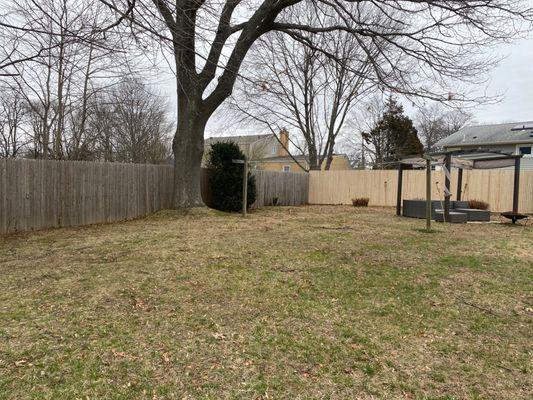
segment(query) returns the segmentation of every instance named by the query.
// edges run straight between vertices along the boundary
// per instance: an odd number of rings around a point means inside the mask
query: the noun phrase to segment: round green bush
[[[208,154],[208,161],[207,166],[209,170],[209,179],[212,196],[212,207],[219,210],[233,212],[242,211],[243,172],[244,168],[243,164],[237,164],[232,162],[232,160],[244,160],[244,153],[239,149],[238,145],[232,142],[220,142],[212,144]],[[256,192],[255,178],[249,173],[248,178],[247,209],[255,202]]]

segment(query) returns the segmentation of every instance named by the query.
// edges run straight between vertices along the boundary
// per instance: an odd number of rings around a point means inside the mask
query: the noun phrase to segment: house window
[[[523,155],[527,157],[531,157],[532,155],[532,147],[530,146],[520,146],[518,150],[518,154],[519,154]]]
[[[272,146],[271,149],[271,153],[272,155],[276,155],[277,153],[277,146]]]
[[[283,171],[286,172],[290,172],[291,170],[291,166],[289,165],[284,165],[283,167]]]

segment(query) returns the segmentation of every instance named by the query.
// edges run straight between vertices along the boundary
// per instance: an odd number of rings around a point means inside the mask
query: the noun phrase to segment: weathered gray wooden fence
[[[120,221],[136,218],[171,206],[172,194],[173,167],[168,165],[157,165],[41,160],[15,159],[0,159],[0,234],[49,228],[73,226]],[[266,171],[254,171],[257,181],[258,192],[255,207],[271,204],[273,199],[277,197],[279,205],[295,205],[307,203],[308,193],[308,174],[282,173]],[[209,191],[207,174],[205,170],[202,179],[202,193],[204,201],[208,201]]]
[[[16,159],[1,159],[0,164],[0,233],[6,233],[56,227],[74,226],[132,219],[171,206],[173,167],[169,166],[134,164]]]
[[[256,201],[253,206],[259,207],[267,205],[300,205],[308,203],[309,189],[309,175],[306,173],[293,173],[259,170],[255,170],[251,173],[255,176],[257,190]]]

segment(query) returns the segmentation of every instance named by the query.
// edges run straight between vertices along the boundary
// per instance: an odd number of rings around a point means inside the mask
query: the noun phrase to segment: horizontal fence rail
[[[0,159],[0,234],[59,227],[63,227],[122,221],[144,216],[159,210],[171,208],[172,198],[174,167],[169,165],[156,165],[22,159]],[[274,198],[278,199],[278,205],[293,205],[306,204],[308,197],[308,174],[282,173],[267,171],[254,171],[257,183],[257,192],[256,207],[271,204]],[[209,205],[211,200],[208,171],[203,169],[201,180],[202,196],[205,203]]]
[[[370,171],[311,171],[309,185],[309,204],[351,204],[353,198],[367,197],[371,206],[396,206],[396,199],[398,172],[394,170],[374,170]],[[508,211],[512,209],[513,188],[513,171],[493,170],[464,170],[462,185],[462,200],[481,200],[489,203],[491,211],[498,212]],[[402,195],[402,199],[425,199],[425,170],[409,171],[404,171]],[[533,171],[521,171],[520,178],[520,188],[519,211],[523,213],[533,213]],[[434,200],[444,199],[444,173],[440,171],[432,171],[432,196]],[[452,200],[456,200],[458,170],[453,169],[451,185]]]

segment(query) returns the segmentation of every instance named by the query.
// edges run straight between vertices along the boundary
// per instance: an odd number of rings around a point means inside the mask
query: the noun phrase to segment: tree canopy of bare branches
[[[375,85],[370,65],[370,58],[357,44],[353,36],[345,32],[330,32],[319,36],[309,33],[301,33],[310,46],[279,32],[271,32],[260,39],[251,53],[245,69],[246,79],[242,78],[237,92],[233,97],[232,104],[247,116],[266,125],[274,134],[284,128],[298,135],[290,140],[298,153],[308,155],[310,169],[319,170],[323,167],[329,170],[337,140],[356,105]],[[302,6],[293,11],[295,21],[310,23],[318,17],[312,8]],[[336,59],[331,58],[326,54],[335,54]]]
[[[429,106],[423,107],[419,110],[416,116],[415,122],[422,140],[427,151],[431,151],[435,149],[435,144],[440,140],[454,133],[467,124],[472,121],[472,114],[465,110],[452,108],[452,109],[447,108],[438,103],[434,103]]]

